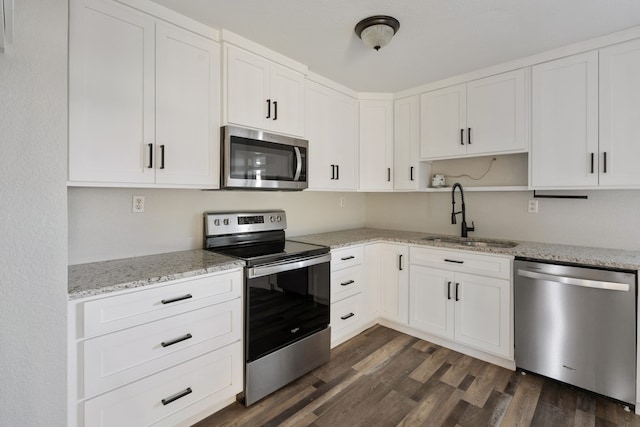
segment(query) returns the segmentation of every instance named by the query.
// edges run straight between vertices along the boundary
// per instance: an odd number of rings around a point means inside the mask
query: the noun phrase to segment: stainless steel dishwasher
[[[637,281],[635,271],[614,271],[525,260],[515,260],[514,267],[515,362],[517,367],[552,378],[634,405],[636,401],[636,285]]]

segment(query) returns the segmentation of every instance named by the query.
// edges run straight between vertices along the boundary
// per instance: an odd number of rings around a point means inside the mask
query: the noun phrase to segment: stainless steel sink
[[[430,241],[438,243],[445,243],[465,247],[497,248],[512,248],[518,245],[518,243],[507,241],[501,241],[486,239],[466,239],[447,236],[427,236],[421,240]]]

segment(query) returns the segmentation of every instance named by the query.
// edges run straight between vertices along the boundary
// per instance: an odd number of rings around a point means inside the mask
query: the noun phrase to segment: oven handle
[[[302,171],[302,162],[301,153],[299,147],[293,147],[296,155],[296,170],[295,175],[293,181],[299,181],[300,176]]]
[[[323,255],[287,261],[277,263],[267,264],[249,268],[247,270],[247,278],[250,279],[279,273],[292,270],[304,268],[315,265],[330,262],[331,258],[331,254],[325,254]]]

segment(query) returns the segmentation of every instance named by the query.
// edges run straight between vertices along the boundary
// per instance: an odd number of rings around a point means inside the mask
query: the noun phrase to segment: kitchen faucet
[[[464,238],[468,237],[467,233],[471,231],[475,231],[475,225],[472,220],[472,226],[470,227],[467,226],[466,221],[465,207],[464,196],[462,185],[456,182],[452,187],[452,193],[451,191],[452,199],[452,206],[451,223],[456,225],[456,215],[462,212],[461,237]],[[455,212],[455,189],[459,188],[461,196],[461,202],[462,206],[461,211]]]

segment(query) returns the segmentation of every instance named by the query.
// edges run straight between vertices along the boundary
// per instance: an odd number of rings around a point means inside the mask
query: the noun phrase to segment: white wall
[[[288,221],[287,237],[326,231],[363,227],[365,218],[365,195],[357,193],[295,192],[259,192],[147,189],[79,188],[70,188],[68,192],[69,214],[69,263],[74,264],[198,248],[202,247],[203,223],[203,212],[209,210],[230,210],[283,208],[286,212]],[[133,195],[145,195],[145,213],[131,213]],[[345,206],[340,208],[340,197],[345,197]]]
[[[6,54],[0,54],[0,326],[0,426],[66,426],[66,326],[67,270],[66,146],[67,134],[67,0],[17,0],[15,4],[15,22],[14,43]]]
[[[640,233],[638,217],[640,210],[640,190],[622,190],[618,191],[598,190],[599,191],[567,192],[589,195],[589,200],[539,199],[539,214],[527,213],[527,201],[533,197],[532,191],[514,192],[465,192],[465,198],[468,224],[475,220],[476,231],[469,236],[498,238],[633,250],[640,250]],[[366,226],[371,227],[450,234],[460,234],[460,215],[457,225],[450,225],[451,193],[392,193],[368,194],[366,200]],[[456,209],[460,210],[460,194],[456,191]]]

